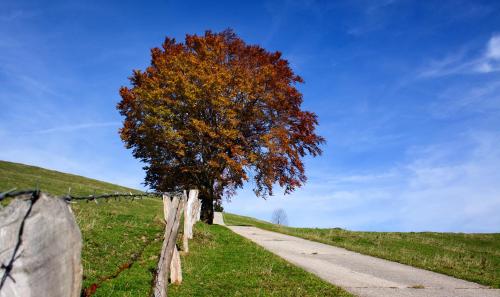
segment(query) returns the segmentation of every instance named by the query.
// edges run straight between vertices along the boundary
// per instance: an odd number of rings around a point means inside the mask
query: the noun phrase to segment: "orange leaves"
[[[130,79],[132,86],[119,89],[122,100],[117,107],[126,120],[120,134],[127,147],[132,148],[134,156],[146,164],[146,184],[158,190],[168,190],[193,186],[199,187],[203,195],[214,195],[218,197],[224,193],[234,193],[252,171],[257,193],[264,196],[272,193],[273,184],[278,183],[289,192],[302,185],[306,178],[301,158],[307,154],[317,155],[321,153],[319,146],[325,140],[315,133],[318,118],[312,113],[301,110],[302,95],[294,86],[304,81],[295,74],[279,52],[268,52],[259,46],[246,44],[229,29],[220,33],[206,32],[203,36],[187,35],[184,44],[167,37],[161,48],[151,49],[151,65],[143,72],[136,69]]]

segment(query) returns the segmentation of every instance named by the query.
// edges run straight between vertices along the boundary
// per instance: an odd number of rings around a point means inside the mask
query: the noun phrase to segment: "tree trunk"
[[[210,195],[203,195],[202,197],[201,218],[202,221],[208,224],[213,224],[214,210],[214,197]]]

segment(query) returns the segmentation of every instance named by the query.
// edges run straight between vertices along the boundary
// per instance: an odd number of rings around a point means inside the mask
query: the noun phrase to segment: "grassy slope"
[[[407,233],[401,232],[356,232],[337,229],[301,228],[284,227],[247,217],[230,214],[224,214],[225,223],[229,225],[250,225],[265,229],[345,248],[354,251],[418,267],[438,272],[490,286],[500,289],[500,234],[472,234],[423,232],[417,233],[411,232]]]
[[[95,193],[130,192],[139,192],[136,190],[132,189],[92,179],[76,175],[64,173],[33,166],[3,161],[0,160],[0,191],[8,190],[14,187],[20,189],[35,189],[38,185],[41,190],[56,195],[60,195],[67,194],[69,187],[73,195],[87,195]]]
[[[352,296],[344,291],[329,284],[274,255],[246,239],[221,226],[198,223],[195,228],[194,239],[190,243],[190,252],[188,256],[182,257],[184,282],[180,285],[169,285],[169,296],[177,297],[192,296]]]
[[[128,200],[103,202],[81,202],[71,205],[81,230],[84,242],[82,254],[82,262],[84,269],[84,287],[88,292],[96,290],[92,296],[148,296],[161,245],[161,238],[163,230],[161,201],[149,198],[135,201]],[[183,258],[184,283],[180,286],[171,286],[169,296],[350,296],[338,289],[295,267],[226,229],[218,226],[209,226],[199,223],[196,227],[195,239],[190,243],[190,254]],[[0,192],[16,187],[20,189],[34,188],[38,182],[41,190],[58,195],[67,193],[68,187],[72,187],[72,194],[81,195],[129,191],[134,190],[82,177],[20,164],[0,161]]]
[[[99,285],[93,296],[147,296],[150,290],[153,275],[152,271],[156,268],[157,256],[161,247],[161,237],[163,230],[161,200],[143,199],[132,201],[128,200],[101,202],[97,205],[93,202],[81,202],[71,205],[81,230],[84,242],[82,253],[82,264],[84,268],[84,278],[83,287],[90,291],[93,284]],[[56,195],[66,194],[70,186],[72,194],[81,195],[119,192],[137,192],[135,190],[83,177],[21,164],[0,161],[0,191],[4,191],[12,188],[25,189],[35,188],[38,183],[41,190]]]

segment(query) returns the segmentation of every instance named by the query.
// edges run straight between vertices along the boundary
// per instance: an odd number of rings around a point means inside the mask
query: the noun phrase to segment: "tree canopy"
[[[224,195],[229,197],[249,179],[253,179],[256,195],[264,197],[273,193],[273,185],[277,184],[289,193],[307,181],[302,158],[308,154],[314,156],[321,154],[320,144],[325,140],[314,132],[318,123],[316,114],[300,109],[304,97],[295,87],[304,80],[295,74],[280,52],[269,52],[257,45],[249,45],[230,30],[218,33],[207,31],[203,36],[187,35],[183,43],[167,37],[162,46],[151,50],[151,65],[143,71],[135,69],[130,79],[132,87],[121,87],[120,92],[122,99],[117,108],[125,118],[120,134],[127,147],[133,150],[133,155],[145,163],[146,176],[145,184],[157,190],[163,191],[192,188],[198,188],[206,206]]]

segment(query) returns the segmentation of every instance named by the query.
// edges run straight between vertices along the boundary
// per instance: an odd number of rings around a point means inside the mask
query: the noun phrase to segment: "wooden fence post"
[[[193,204],[193,202],[192,195],[188,194],[184,190],[184,195],[187,196],[186,207],[185,205],[184,214],[184,220],[183,241],[183,251],[188,254],[189,250],[188,240],[189,234],[189,227],[191,224],[191,212]]]
[[[201,217],[201,212],[202,202],[199,198],[197,201],[197,210],[196,221],[200,221]]]
[[[195,224],[198,220],[198,214],[200,210],[201,205],[198,196],[199,191],[197,190],[190,190],[190,197],[191,195],[193,200],[192,205],[192,207],[190,217],[190,224],[189,228],[188,239],[192,239],[193,237],[193,228]]]
[[[177,248],[178,247],[174,247],[172,261],[171,259],[170,272],[170,282],[175,284],[179,284],[182,283],[182,272],[180,256],[179,252]]]
[[[190,190],[189,193],[184,212],[184,221],[183,244],[183,251],[187,253],[189,252],[189,247],[188,240],[193,238],[193,233],[192,229],[195,222],[193,214],[195,210],[195,206],[198,195],[198,190]]]
[[[81,250],[82,244],[80,231],[67,202],[59,198],[50,197],[43,193],[35,193],[30,199],[17,198],[0,211],[0,264],[4,265],[0,271],[0,297],[29,297],[40,296],[63,297],[79,297],[81,293],[82,272],[81,259]]]
[[[171,283],[175,283],[178,284],[182,283],[182,271],[179,250],[178,252],[177,244],[174,248],[174,250],[173,255],[170,267],[170,279]],[[169,211],[172,206],[171,205],[172,201],[170,199],[167,195],[163,195],[164,217],[166,223],[169,215]]]
[[[163,297],[167,296],[167,278],[169,274],[179,228],[181,215],[185,202],[185,197],[173,196],[171,201],[169,197],[164,196],[164,210],[168,216],[166,222],[165,234],[160,257],[158,264],[157,273],[155,282],[154,293],[154,297]],[[165,203],[167,199],[168,203]]]

